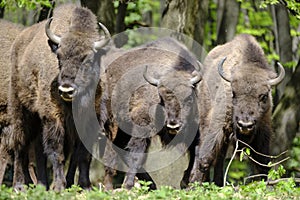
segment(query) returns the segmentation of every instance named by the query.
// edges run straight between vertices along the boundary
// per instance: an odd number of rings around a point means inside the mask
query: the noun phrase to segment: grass
[[[273,186],[268,186],[264,181],[255,182],[245,185],[234,186],[218,187],[213,184],[204,183],[203,185],[196,184],[192,184],[190,189],[183,190],[177,189],[167,186],[161,186],[158,190],[148,191],[148,182],[140,182],[141,187],[135,187],[131,190],[120,189],[112,191],[105,191],[95,187],[90,190],[82,190],[80,187],[74,186],[61,192],[48,191],[42,186],[28,186],[24,192],[16,192],[12,188],[2,185],[0,191],[0,200],[13,199],[18,199],[22,200],[26,199],[35,200],[60,200],[58,199],[66,200],[89,199],[89,200],[96,199],[114,199],[118,200],[125,199],[150,199],[183,199],[181,200],[190,199],[206,199],[204,200],[213,199],[265,199],[269,200],[282,199],[300,199],[300,188],[295,186],[293,179],[289,179],[288,181],[283,181]]]

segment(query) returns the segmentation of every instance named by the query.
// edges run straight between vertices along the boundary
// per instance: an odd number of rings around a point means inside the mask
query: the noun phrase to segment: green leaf
[[[244,152],[243,150],[240,154],[240,162],[242,162],[244,156]]]

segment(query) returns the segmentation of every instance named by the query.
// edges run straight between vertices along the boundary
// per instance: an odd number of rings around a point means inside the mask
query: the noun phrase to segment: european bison
[[[90,181],[88,177],[91,157],[81,142],[77,134],[73,119],[72,110],[72,98],[76,98],[83,103],[82,107],[76,109],[84,110],[84,105],[90,103],[90,97],[89,84],[98,81],[100,71],[98,50],[108,42],[109,35],[107,29],[105,38],[100,38],[98,31],[96,18],[90,10],[70,4],[67,4],[54,9],[53,18],[25,29],[17,38],[12,49],[12,65],[9,96],[10,102],[9,108],[14,121],[12,134],[15,145],[14,149],[15,155],[15,170],[14,183],[15,187],[21,186],[25,183],[24,176],[24,158],[28,151],[27,149],[29,141],[42,131],[44,151],[53,166],[53,186],[55,190],[61,190],[65,188],[66,184],[66,179],[64,173],[64,166],[65,158],[75,145],[77,156],[72,157],[77,159],[72,161],[79,165],[79,185],[83,187],[90,187]],[[98,133],[88,133],[95,136]],[[74,176],[68,174],[66,178]],[[67,180],[72,183],[73,180]],[[101,28],[105,28],[102,24]]]
[[[8,103],[8,95],[10,71],[10,49],[14,41],[17,36],[22,30],[23,26],[15,24],[11,22],[1,19],[0,22],[0,41],[1,45],[0,52],[0,72],[1,70],[0,79],[0,137],[0,157],[1,155],[0,162],[0,186],[2,183],[6,167],[9,159],[10,159],[10,155],[9,155],[12,150],[12,143],[10,139],[11,132],[10,119],[7,109]]]
[[[269,155],[269,140],[272,133],[271,120],[272,104],[271,87],[279,83],[284,77],[285,73],[283,67],[279,64],[280,73],[277,78],[276,74],[268,64],[262,49],[254,37],[246,34],[242,34],[237,36],[231,41],[223,45],[219,45],[209,52],[204,62],[204,71],[203,80],[207,83],[208,91],[200,93],[200,98],[209,97],[211,104],[211,108],[206,114],[200,115],[205,118],[199,120],[207,120],[210,122],[208,126],[201,132],[200,146],[191,177],[193,182],[200,179],[197,175],[198,166],[203,172],[207,173],[210,166],[214,164],[214,182],[219,186],[223,185],[223,164],[229,143],[238,139],[248,144],[258,152]],[[269,158],[258,155],[253,152],[250,154],[255,160],[263,164],[268,165]],[[270,168],[255,164],[259,173],[267,174]],[[208,106],[203,104],[199,106]]]
[[[132,188],[134,184],[134,177],[137,176],[141,179],[152,180],[143,165],[144,164],[151,137],[159,135],[164,147],[181,143],[185,143],[189,150],[191,155],[190,163],[182,181],[182,185],[187,184],[190,171],[193,165],[194,157],[194,149],[198,132],[198,122],[199,118],[198,114],[197,99],[198,92],[196,86],[201,80],[197,59],[190,54],[186,47],[175,40],[171,38],[164,38],[126,51],[115,58],[106,68],[107,88],[104,94],[107,98],[104,102],[108,115],[105,127],[109,136],[117,129],[117,134],[113,139],[113,144],[109,144],[113,149],[106,151],[105,162],[110,167],[115,163],[113,153],[114,149],[127,165],[126,175],[123,186],[128,189]],[[149,188],[154,189],[157,187],[154,182]],[[112,173],[107,168],[106,173]]]

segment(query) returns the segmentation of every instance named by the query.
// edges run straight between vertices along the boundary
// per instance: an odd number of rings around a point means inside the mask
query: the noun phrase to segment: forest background
[[[131,0],[127,1],[99,0],[34,0],[0,0],[0,17],[10,21],[28,26],[47,18],[52,6],[70,2],[78,3],[91,9],[97,16],[99,21],[107,26],[112,35],[131,29],[142,27],[162,27],[174,30],[187,35],[199,43],[207,52],[217,45],[231,40],[236,34],[247,33],[255,36],[262,46],[270,64],[275,67],[278,61],[285,66],[286,76],[283,82],[274,89],[273,94],[274,103],[273,118],[274,136],[272,137],[271,154],[276,155],[289,149],[290,159],[283,164],[287,171],[286,176],[300,177],[300,136],[299,132],[300,110],[300,0],[294,0],[181,0]],[[230,173],[231,178],[237,180],[245,175],[244,166],[239,162],[235,168],[240,169]]]

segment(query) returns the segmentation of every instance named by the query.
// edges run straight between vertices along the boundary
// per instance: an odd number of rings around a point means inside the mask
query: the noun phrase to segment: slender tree
[[[271,6],[273,22],[274,24],[275,44],[276,48],[276,52],[279,56],[280,60],[280,62],[284,64],[285,63],[291,62],[293,59],[292,42],[292,38],[290,32],[290,25],[288,12],[285,6],[281,4],[279,4]],[[288,83],[291,77],[292,73],[293,73],[292,68],[287,68],[285,69],[286,73],[286,76],[284,80],[277,88],[277,102],[278,102],[284,92],[285,85]]]
[[[162,13],[162,17],[161,26],[167,28],[177,31],[180,33],[183,33],[193,38],[194,36],[195,29],[196,19],[198,19],[199,1],[176,0],[175,0],[169,0],[164,2],[166,3],[165,4],[164,9]]]
[[[290,148],[293,140],[299,130],[300,114],[299,109],[300,111],[300,92],[299,94],[300,86],[300,62],[299,62],[295,71],[290,80],[287,84],[283,93],[282,98],[276,108],[273,115],[273,119],[274,131],[275,135],[272,139],[272,145],[271,152],[273,155],[277,155],[282,152]]]
[[[277,87],[276,92],[276,96],[274,97],[276,108],[273,116],[274,132],[275,136],[272,141],[272,153],[276,154],[283,151],[288,149],[291,145],[294,138],[299,129],[300,113],[298,112],[300,108],[299,105],[299,90],[300,86],[299,81],[300,75],[299,62],[295,72],[294,73],[292,68],[285,68],[286,74],[284,81],[279,85]],[[292,39],[290,25],[290,20],[287,9],[283,4],[279,4],[271,6],[272,16],[274,24],[274,28],[276,51],[280,58],[280,62],[284,64],[293,61]]]
[[[228,41],[232,40],[235,35],[236,31],[236,27],[238,23],[239,14],[240,8],[240,3],[239,3],[235,0],[218,0],[217,17],[217,44],[222,44]]]

